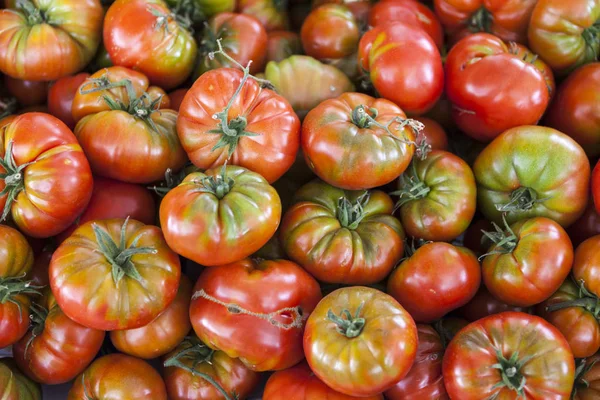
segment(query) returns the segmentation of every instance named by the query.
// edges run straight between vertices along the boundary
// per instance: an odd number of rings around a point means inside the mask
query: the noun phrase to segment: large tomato
[[[569,399],[574,380],[575,370],[574,359],[567,342],[559,331],[549,323],[538,317],[518,312],[506,312],[481,319],[462,329],[452,340],[446,350],[443,363],[443,374],[445,386],[451,399],[470,400],[499,399],[563,400]]]
[[[74,99],[72,108],[73,116],[77,122],[75,133],[89,160],[94,173],[101,176],[131,183],[149,183],[161,180],[164,176],[167,169],[180,170],[188,160],[176,132],[177,111],[160,109],[163,92],[158,92],[156,88],[150,87],[147,77],[140,73],[123,67],[111,67],[94,73],[80,88]]]
[[[550,94],[545,77],[537,67],[519,55],[516,47],[510,48],[498,37],[486,33],[472,34],[459,41],[450,51],[446,60],[446,92],[453,106],[453,119],[461,131],[480,141],[488,142],[506,130],[515,126],[536,124],[545,111],[550,99]]]
[[[493,296],[487,289],[485,285],[481,285],[479,290],[469,303],[457,310],[457,314],[470,322],[476,321],[491,315],[500,313],[506,311],[515,311],[519,312],[530,313],[530,309],[525,307],[512,306],[502,302]]]
[[[600,297],[600,235],[596,235],[588,239],[577,247],[573,264],[573,275],[575,280],[579,282],[583,280],[584,287],[594,296]]]
[[[31,380],[20,371],[16,365],[13,359],[7,358],[0,358],[0,397],[4,400],[42,400],[42,392],[39,385]]]
[[[54,80],[80,71],[92,59],[100,42],[102,28],[103,10],[99,0],[18,0],[15,7],[0,10],[0,71],[15,78],[29,80]]]
[[[60,384],[70,381],[85,369],[94,358],[102,345],[105,335],[105,331],[88,328],[75,322],[65,315],[56,302],[51,292],[47,289],[44,297],[31,307],[31,318],[32,324],[28,333],[13,346],[13,353],[18,366],[23,372],[35,381],[45,384]]]
[[[562,0],[538,0],[535,7],[529,23],[528,34],[529,44],[533,51],[552,67],[557,74],[565,75],[580,65],[597,60],[600,49],[600,33],[598,23],[600,16],[600,0],[571,0],[566,2]]]
[[[402,257],[404,233],[401,224],[392,214],[394,205],[390,197],[382,191],[345,191],[329,185],[318,179],[305,185],[296,193],[294,205],[287,211],[283,218],[280,233],[283,246],[288,256],[302,266],[320,281],[332,283],[359,284],[371,284],[383,280]]]
[[[490,293],[500,300],[511,305],[526,307],[534,305],[549,298],[560,286],[570,272],[574,257],[572,244],[567,234],[561,226],[553,220],[542,217],[536,217],[531,219],[521,220],[507,227],[503,230],[496,226],[497,231],[486,234],[494,243],[490,248],[482,263],[482,276],[485,284]]]
[[[270,376],[266,384],[263,395],[263,400],[320,400],[324,399],[331,400],[355,400],[359,399],[368,400],[383,400],[383,395],[379,394],[367,397],[355,397],[337,392],[329,387],[324,383],[313,373],[308,365],[304,362],[291,368],[276,372]]]
[[[147,76],[151,83],[167,90],[178,86],[185,81],[192,72],[197,54],[197,45],[189,29],[192,21],[186,20],[186,15],[178,16],[176,9],[171,11],[163,0],[118,0],[110,6],[105,16],[103,41],[109,56],[113,63],[117,65],[138,70]]]
[[[145,361],[129,356],[121,354],[110,354],[95,360],[79,377],[75,379],[73,385],[68,394],[67,400],[111,399],[144,400],[150,399],[155,400],[167,400],[165,384],[158,372]]]
[[[321,298],[320,288],[316,280],[295,263],[283,260],[267,261],[245,259],[228,265],[205,269],[196,283],[190,309],[190,318],[195,332],[202,341],[212,348],[224,351],[230,357],[239,358],[249,368],[256,371],[277,370],[288,368],[296,364],[303,359],[302,336],[304,325],[308,317]]]
[[[244,14],[252,15],[258,19],[267,31],[272,31],[284,29],[288,29],[290,24],[289,17],[287,10],[287,1],[275,0],[239,0],[237,3],[237,7],[238,11]]]
[[[267,62],[273,61],[278,62],[282,61],[293,55],[302,54],[302,45],[300,37],[297,33],[291,31],[281,30],[277,30],[268,33],[267,56]]]
[[[47,98],[48,108],[48,112],[63,121],[70,129],[74,128],[76,123],[72,114],[72,106],[74,98],[79,88],[86,80],[91,75],[84,72],[76,75],[68,76],[61,78],[52,84],[49,89]]]
[[[590,165],[584,151],[573,139],[554,129],[535,126],[521,126],[504,132],[486,147],[479,155],[475,161],[473,169],[478,187],[478,197],[479,209],[488,219],[501,224],[503,214],[509,223],[522,219],[540,216],[552,218],[563,226],[567,226],[574,222],[584,212],[588,199],[588,193]]]
[[[307,321],[304,336],[304,352],[312,371],[328,386],[342,393],[362,397],[373,396],[391,388],[407,374],[416,358],[418,339],[416,325],[408,313],[390,296],[375,289],[364,287],[346,287],[334,291],[321,300]]]
[[[448,150],[449,145],[448,142],[448,138],[446,132],[444,128],[440,123],[433,119],[425,117],[417,117],[413,118],[423,124],[423,129],[421,132],[424,137],[426,143],[430,145],[432,150]]]
[[[368,74],[375,89],[381,96],[394,102],[406,112],[410,114],[420,114],[424,113],[433,107],[442,94],[444,86],[444,74],[441,56],[432,38],[423,30],[416,26],[409,25],[402,22],[381,25],[370,30],[360,39],[358,61],[362,69]]]
[[[179,254],[205,266],[221,265],[237,261],[249,256],[266,244],[278,228],[281,216],[281,202],[276,191],[263,177],[244,168],[235,166],[225,167],[189,174],[180,185],[170,191],[163,199],[160,206],[160,220],[168,245]]]
[[[303,47],[306,54],[319,60],[326,59],[338,59],[346,57],[356,53],[360,37],[360,30],[357,22],[353,14],[346,6],[337,4],[325,4],[313,10],[312,10],[303,23],[301,30],[301,38]]]
[[[138,328],[151,322],[172,302],[176,295],[181,273],[179,257],[167,245],[159,228],[133,220],[112,219],[100,221],[92,221],[82,225],[66,240],[60,245],[53,255],[49,269],[50,285],[60,307],[68,317],[81,324],[95,329],[108,330]]]
[[[600,356],[597,355],[588,359],[579,360],[579,363],[576,370],[577,374],[574,387],[571,396],[571,400],[595,400],[600,398]]]
[[[431,322],[440,318],[449,312],[469,302],[477,292],[481,282],[481,271],[476,256],[468,249],[441,242],[426,244],[405,260],[393,271],[387,282],[387,292],[395,298],[410,314],[418,322]]]
[[[400,218],[408,236],[426,240],[441,241],[450,241],[462,234],[468,227],[475,213],[477,190],[472,170],[465,161],[453,154],[445,151],[435,150],[428,154],[426,159],[415,158],[411,166],[399,179],[398,190],[391,194],[400,196],[398,203]]]
[[[43,238],[57,234],[69,226],[85,208],[92,194],[93,180],[89,164],[75,136],[61,121],[51,115],[40,113],[27,113],[19,116],[6,118],[0,121],[0,190],[0,210],[4,210],[1,220],[10,214],[15,223],[22,232],[30,236]]]
[[[299,146],[300,122],[289,103],[281,96],[272,90],[263,88],[254,78],[246,80],[239,94],[235,94],[243,79],[243,74],[240,70],[223,68],[205,73],[196,81],[183,100],[177,122],[177,131],[182,144],[190,159],[198,168],[207,169],[222,165],[226,162],[230,165],[238,165],[260,174],[271,183],[283,175],[294,162]],[[234,101],[228,109],[226,121],[216,120],[215,115],[226,109],[232,97]]]

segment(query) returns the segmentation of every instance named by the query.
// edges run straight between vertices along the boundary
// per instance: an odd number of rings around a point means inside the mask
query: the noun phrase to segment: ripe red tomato
[[[0,10],[0,71],[15,78],[27,80],[55,80],[68,75],[76,73],[85,67],[95,54],[101,38],[103,10],[99,0],[21,0],[7,9]]]
[[[424,127],[421,133],[424,136],[426,143],[430,145],[432,150],[448,150],[448,138],[446,132],[440,123],[433,119],[425,117],[415,117],[414,119],[422,123]]]
[[[68,394],[67,400],[112,399],[143,400],[168,400],[164,382],[156,370],[145,361],[122,354],[110,354],[95,360],[79,377],[75,379],[73,385]]]
[[[237,6],[238,11],[241,13],[251,15],[258,19],[268,32],[283,29],[288,29],[290,24],[289,17],[287,10],[287,2],[278,0],[239,0]]]
[[[562,227],[550,218],[537,217],[516,222],[503,230],[498,227],[496,232],[490,232],[488,237],[495,242],[490,248],[482,263],[482,276],[485,284],[490,293],[500,300],[511,305],[527,307],[537,304],[549,298],[560,286],[570,272],[573,261],[573,249],[570,239]]]
[[[179,257],[167,245],[159,228],[133,220],[111,219],[107,220],[88,222],[77,228],[73,234],[58,247],[53,256],[49,267],[50,285],[60,307],[68,317],[85,326],[101,330],[132,329],[146,325],[156,318],[175,298],[181,274]]]
[[[13,351],[15,360],[20,369],[33,380],[45,384],[60,384],[70,381],[83,371],[95,357],[102,345],[105,335],[105,331],[88,328],[73,321],[61,310],[51,292],[47,289],[43,298],[31,306],[31,327],[26,335],[13,345]]]
[[[575,377],[574,359],[567,342],[557,329],[541,318],[527,314],[515,312],[506,312],[481,319],[462,329],[452,340],[446,350],[443,362],[443,374],[445,386],[450,398],[464,400],[495,399],[516,399],[521,398],[535,400],[560,400],[569,398]]]
[[[49,277],[48,270],[50,262],[54,249],[53,247],[49,246],[40,253],[36,255],[33,266],[27,277],[31,279],[33,286],[49,286]]]
[[[214,115],[224,110],[240,85],[244,75],[240,70],[223,68],[205,73],[196,81],[183,100],[177,122],[177,131],[182,144],[190,159],[198,168],[207,169],[222,165],[226,162],[230,165],[238,165],[260,174],[271,183],[275,181],[288,170],[294,161],[299,147],[300,122],[289,103],[281,96],[269,89],[263,89],[259,83],[253,79],[249,79],[245,82],[241,91],[235,98],[228,114],[227,127],[220,119],[215,119]]]
[[[520,56],[516,48],[511,49],[498,37],[485,33],[471,35],[459,41],[450,51],[446,60],[446,92],[453,105],[453,118],[460,130],[479,141],[488,142],[509,128],[524,125],[535,125],[544,113],[549,102],[550,95],[544,75],[538,68]],[[516,84],[506,84],[512,81]]]
[[[32,381],[19,370],[13,359],[7,357],[0,359],[0,398],[7,400],[42,400],[42,392],[39,384]]]
[[[7,75],[4,78],[4,82],[9,94],[15,97],[21,107],[25,107],[41,105],[45,104],[48,91],[48,82],[38,81],[31,81],[12,78]]]
[[[302,54],[302,43],[299,35],[295,32],[282,30],[268,32],[267,54],[266,58],[268,62],[272,61],[279,62],[293,55]],[[310,82],[304,82],[305,84]]]
[[[0,197],[0,210],[5,210],[0,221],[10,213],[14,222],[22,232],[30,236],[43,238],[55,235],[69,226],[86,207],[92,192],[93,180],[89,164],[73,133],[59,120],[51,115],[40,113],[28,113],[18,116],[6,118],[0,121],[0,189],[3,193]]]
[[[255,371],[280,370],[291,367],[301,361],[304,356],[302,345],[302,333],[307,318],[321,298],[321,292],[317,281],[299,266],[293,262],[282,260],[257,260],[245,259],[228,265],[205,269],[200,276],[194,288],[194,293],[190,307],[190,316],[193,328],[199,338],[211,348],[221,350],[231,357],[238,358],[249,368]]]
[[[481,282],[481,271],[476,256],[468,249],[441,242],[428,243],[416,250],[416,252],[402,262],[391,274],[387,282],[387,292],[397,300],[410,314],[416,322],[426,323],[439,319],[451,311],[469,302],[477,292]]]
[[[352,1],[344,0],[312,0],[312,9],[318,8],[325,4],[341,4],[349,8],[354,15],[360,26],[367,26],[369,14],[372,4],[371,0],[350,0]],[[291,15],[294,17],[294,14]]]
[[[61,78],[52,84],[49,89],[47,98],[48,108],[48,112],[63,121],[70,129],[74,128],[76,123],[72,114],[72,106],[74,98],[79,88],[86,80],[91,75],[87,73],[80,73],[78,74]]]
[[[481,285],[478,292],[475,295],[467,304],[457,310],[457,314],[464,318],[469,322],[473,322],[486,317],[492,315],[507,311],[514,311],[518,312],[531,313],[531,309],[526,307],[521,307],[509,305],[495,298],[487,289],[485,285]]]
[[[419,132],[413,125],[407,124],[408,120],[402,110],[392,102],[384,99],[376,99],[368,95],[357,93],[345,93],[337,98],[326,100],[310,111],[303,122],[301,140],[303,153],[307,164],[317,176],[335,187],[351,190],[369,189],[387,184],[395,179],[407,169],[415,151],[415,132]]]
[[[373,396],[391,388],[407,374],[416,358],[418,338],[416,325],[408,313],[390,296],[375,289],[364,287],[346,287],[334,291],[322,299],[308,319],[304,334],[304,351],[309,365],[314,374],[331,388],[342,393],[362,397]]]
[[[545,79],[548,90],[550,95],[551,100],[555,94],[556,90],[556,84],[553,71],[549,65],[541,59],[538,55],[534,53],[528,48],[523,45],[514,42],[510,42],[509,45],[510,51],[515,54],[524,61],[528,62],[533,65],[541,72]]]
[[[577,282],[583,281],[586,289],[594,295],[600,297],[600,241],[600,235],[596,235],[588,239],[577,247],[573,264],[573,276]]]
[[[399,22],[376,27],[368,31],[360,40],[359,47],[358,62],[362,69],[368,74],[375,89],[383,97],[394,102],[406,112],[410,114],[422,114],[432,108],[442,94],[444,86],[444,74],[441,56],[433,40],[427,33],[418,27]]]
[[[306,54],[320,60],[325,59],[338,59],[346,57],[356,53],[360,36],[360,32],[358,24],[353,14],[346,6],[338,4],[325,4],[311,11],[304,21],[300,34],[303,47]]]
[[[170,191],[163,199],[160,206],[160,220],[168,245],[179,254],[205,266],[223,265],[237,261],[249,256],[265,245],[278,229],[281,216],[281,202],[276,191],[263,177],[244,168],[235,166],[228,166],[209,170],[204,173],[198,172],[189,174],[180,185]]]

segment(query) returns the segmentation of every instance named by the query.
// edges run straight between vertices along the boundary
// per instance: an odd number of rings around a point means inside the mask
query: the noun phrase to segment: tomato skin
[[[268,33],[267,56],[266,55],[267,62],[273,61],[278,62],[282,61],[293,55],[300,54],[302,53],[302,43],[299,35],[295,32],[283,30],[276,30]]]
[[[227,166],[225,169],[227,178],[232,178],[235,182],[229,193],[220,200],[215,194],[202,192],[201,179],[208,177],[216,177],[221,174],[222,168],[189,174],[179,186],[171,190],[163,199],[160,206],[160,221],[164,231],[166,241],[177,253],[202,265],[207,266],[223,265],[237,261],[249,256],[266,244],[277,230],[281,216],[281,202],[275,189],[259,175],[238,166]],[[220,209],[231,210],[231,214],[221,213]]]
[[[562,227],[554,221],[544,217],[537,217],[513,223],[510,228],[516,237],[516,246],[511,250],[503,250],[496,245],[491,246],[488,253],[500,250],[500,253],[487,255],[482,262],[482,277],[487,288],[493,296],[507,304],[524,307],[532,306],[549,298],[560,286],[567,277],[573,264],[573,249],[570,239]]]
[[[356,397],[347,395],[337,392],[329,387],[324,383],[312,372],[307,364],[304,362],[288,369],[276,372],[270,377],[266,384],[263,395],[263,400],[318,400],[322,399],[335,400],[352,400],[356,399],[377,400],[383,400],[383,394],[366,397]]]
[[[67,229],[57,236],[57,240],[60,244],[66,239],[80,226],[88,221],[130,217],[145,224],[152,225],[155,223],[156,208],[155,201],[151,193],[144,187],[137,185],[99,177],[94,178],[94,187],[91,199],[85,211],[79,216],[77,221]]]
[[[47,290],[45,296],[37,303],[49,312],[45,319],[42,332],[35,335],[31,330],[13,346],[15,360],[20,369],[33,380],[45,384],[60,384],[70,381],[83,371],[95,357],[102,345],[105,335],[104,331],[88,328],[73,321],[65,315],[57,304],[52,294]]]
[[[409,114],[422,114],[433,107],[442,94],[444,86],[444,74],[441,56],[433,40],[427,33],[418,27],[399,22],[376,27],[368,31],[360,40],[358,59],[359,64],[368,74],[376,90],[382,97],[392,101]]]
[[[103,254],[94,232],[94,225],[111,237],[119,245],[124,219],[111,219],[99,221],[90,221],[77,228],[71,236],[60,245],[54,253],[49,267],[50,285],[59,305],[68,317],[85,326],[103,330],[132,329],[146,325],[156,318],[175,298],[181,274],[179,257],[167,246],[160,228],[129,219],[125,232],[125,243],[129,248],[133,241],[137,241],[137,247],[152,247],[156,252],[152,254],[136,254],[130,259],[134,266],[144,266],[137,270],[145,284],[141,289],[140,284],[135,278],[125,275],[115,285],[111,264]],[[89,290],[89,282],[96,282],[96,291]]]
[[[189,89],[190,88],[179,88],[181,89],[177,89],[174,91],[169,93],[170,103],[171,103],[169,108],[179,112],[181,104],[187,93]]]
[[[48,270],[51,259],[53,253],[53,249],[44,249],[42,252],[36,255],[33,266],[28,276],[31,280],[33,285],[38,286],[49,286],[49,277]]]
[[[406,170],[414,154],[414,145],[406,143],[415,141],[415,134],[410,126],[400,127],[399,123],[392,124],[389,129],[393,136],[377,125],[362,126],[353,116],[353,111],[360,106],[364,106],[367,113],[371,113],[373,109],[377,110],[375,121],[384,126],[395,118],[407,119],[405,113],[392,102],[384,99],[376,99],[370,96],[358,93],[345,93],[338,97],[322,102],[307,114],[302,126],[301,143],[306,162],[316,175],[331,185],[348,190],[359,190],[368,189],[384,185],[392,181]]]
[[[0,278],[11,277],[24,276],[29,273],[33,265],[34,259],[33,251],[27,240],[20,231],[6,225],[0,224]]]
[[[42,238],[53,236],[68,227],[86,207],[92,194],[93,180],[89,164],[73,133],[59,120],[51,115],[33,112],[0,120],[0,156],[4,157],[10,142],[13,142],[13,154],[17,166],[35,161],[23,170],[25,189],[19,193],[11,208],[12,219],[23,233],[31,237]],[[4,208],[8,195],[0,196],[0,209]],[[0,190],[4,189],[5,181],[0,179]]]
[[[191,329],[191,324],[189,318],[189,306],[192,293],[192,283],[186,276],[182,274],[178,291],[175,298],[163,312],[150,323],[141,327],[129,330],[116,330],[110,332],[110,338],[112,343],[120,352],[144,359],[152,359],[163,355],[173,350],[185,337]]]
[[[29,26],[27,17],[22,11],[13,8],[0,10],[0,71],[17,79],[50,81],[78,72],[92,59],[100,42],[103,16],[103,10],[99,1],[95,0],[51,0],[47,1],[33,0],[32,4],[43,13],[43,20],[52,21],[52,24],[36,22]]]
[[[325,59],[337,59],[349,56],[356,52],[360,36],[359,28],[353,14],[346,6],[337,4],[325,4],[313,10],[312,10],[303,23],[300,33],[303,47],[306,54],[320,60]]]
[[[453,118],[460,130],[479,141],[488,142],[506,130],[516,126],[536,124],[546,110],[550,97],[546,81],[540,70],[511,51],[507,45],[499,38],[486,33],[477,33],[469,36],[459,41],[450,51],[447,57],[445,66],[446,78],[446,92],[453,105]],[[512,85],[506,82],[519,82]],[[490,80],[490,76],[499,77]]]
[[[32,381],[18,369],[13,359],[9,358],[0,358],[0,397],[5,400],[42,400],[42,392],[39,384]]]
[[[586,240],[577,247],[573,264],[573,276],[577,282],[583,280],[585,284],[586,289],[595,295],[600,297],[600,279],[598,279],[598,272],[600,269],[600,256],[599,252],[600,246],[600,235],[596,235]]]
[[[600,357],[596,355],[584,361],[589,369],[576,379],[575,386],[572,395],[572,400],[596,400],[600,394],[600,363],[599,365]]]
[[[600,234],[600,216],[597,212],[593,201],[590,201],[583,215],[567,229],[567,231],[572,241],[574,246],[577,246],[590,237]]]
[[[80,74],[63,77],[53,83],[48,91],[47,101],[48,105],[48,112],[63,121],[70,129],[74,128],[76,124],[72,114],[72,106],[75,95],[79,88],[91,74],[85,73],[78,73]]]
[[[353,13],[356,20],[361,26],[368,26],[368,21],[369,13],[372,5],[370,0],[362,0],[352,1],[348,2],[347,0],[312,0],[312,9],[318,8],[326,4],[338,4],[346,6]],[[295,15],[293,13],[292,17]]]
[[[507,311],[511,311],[527,313],[532,313],[530,308],[514,306],[504,303],[493,296],[487,289],[485,285],[481,285],[478,292],[475,295],[467,304],[457,310],[457,313],[468,321],[473,322],[491,315],[498,314]]]
[[[585,37],[586,30],[592,27],[600,17],[600,2],[596,0],[574,0],[566,3],[560,0],[538,0],[531,17],[528,32],[529,46],[537,54],[559,75],[565,75],[581,65],[596,60],[600,45],[597,39],[593,39],[588,43]]]
[[[415,361],[408,374],[394,386],[385,392],[386,399],[391,400],[419,400],[424,399],[449,400],[444,384],[442,374],[442,362],[445,349],[438,333],[430,325],[417,324],[418,336],[418,347]]]
[[[304,334],[304,349],[307,361],[315,375],[331,388],[345,394],[365,397],[376,395],[391,388],[408,373],[416,357],[418,337],[416,325],[408,313],[390,296],[375,289],[357,286],[338,289],[323,298],[308,319]],[[359,315],[367,321],[359,335],[360,340],[345,337],[327,317],[329,309],[337,316],[346,308],[354,317],[361,303],[363,306]],[[369,349],[371,356],[367,358],[362,356],[363,349]],[[335,364],[335,370],[330,367]]]
[[[235,10],[236,4],[236,0],[195,0],[195,3],[199,5],[204,15],[209,18],[219,13],[226,12],[231,12]]]
[[[600,213],[600,159],[596,164],[593,170],[591,180],[591,192],[596,212]]]
[[[448,150],[448,138],[446,132],[440,123],[433,119],[425,117],[416,117],[412,118],[420,122],[424,125],[424,129],[421,132],[425,137],[426,142],[431,146],[432,150]],[[383,3],[377,3],[380,4],[385,4]]]
[[[0,303],[0,346],[3,348],[14,344],[26,334],[29,327],[29,309],[31,302],[28,296],[19,294],[12,296],[12,300],[20,305],[7,301],[3,303]]]
[[[48,82],[32,81],[23,80],[12,78],[6,74],[4,81],[6,88],[10,94],[16,98],[20,106],[25,107],[42,105],[46,102],[46,98],[48,91]]]
[[[521,188],[529,188],[536,199],[531,209],[523,211],[511,211],[506,213],[506,220],[510,224],[520,219],[542,216],[554,219],[564,227],[569,226],[584,212],[588,200],[589,172],[590,168],[588,160],[582,148],[571,138],[554,129],[536,126],[521,126],[504,132],[488,145],[479,155],[475,161],[473,169],[478,187],[478,200],[479,210],[491,221],[502,224],[502,214],[495,206],[508,204],[514,191]]]
[[[150,399],[155,400],[167,400],[165,384],[158,372],[145,361],[127,355],[115,353],[104,356],[95,360],[79,377],[75,379],[73,385],[68,394],[67,400],[85,400],[90,398],[107,399],[117,399],[140,400]],[[123,379],[124,375],[128,379]]]
[[[509,50],[523,60],[528,62],[536,67],[542,74],[546,82],[550,97],[551,101],[556,93],[556,84],[553,71],[551,67],[528,48],[521,44],[511,42],[509,45]]]
[[[289,16],[286,8],[287,3],[276,0],[239,0],[238,3],[237,8],[240,13],[251,15],[257,18],[265,28],[267,32],[278,30],[287,29],[290,27]]]
[[[106,14],[104,22],[103,41],[110,58],[114,64],[137,70],[145,74],[153,84],[168,90],[178,86],[186,80],[192,72],[197,52],[197,46],[192,34],[174,19],[169,16],[165,26],[157,28],[158,18],[152,11],[168,16],[171,12],[165,2],[161,0],[117,0],[111,5]]]
[[[443,378],[450,399],[472,400],[485,399],[497,394],[499,399],[518,399],[517,393],[507,387],[494,387],[502,381],[500,370],[493,369],[492,365],[498,363],[497,350],[508,360],[514,353],[518,353],[518,360],[525,361],[519,372],[526,378],[524,389],[526,399],[537,400],[551,400],[568,399],[573,385],[575,368],[573,356],[565,339],[556,328],[539,317],[517,312],[504,312],[474,322],[461,330],[452,340],[446,350],[443,362]],[[484,377],[479,371],[488,371]]]
[[[194,288],[195,294],[202,290],[207,294],[226,304],[234,304],[253,313],[269,314],[288,307],[299,307],[302,311],[300,315],[289,311],[274,317],[279,324],[291,324],[296,316],[301,316],[301,326],[293,326],[288,329],[276,326],[266,319],[242,313],[231,313],[227,307],[205,298],[194,296],[190,306],[190,317],[193,328],[199,338],[211,348],[221,350],[231,357],[238,358],[250,369],[256,371],[279,370],[291,367],[303,359],[302,339],[303,327],[309,315],[321,299],[321,292],[317,281],[299,266],[293,262],[282,260],[256,262],[250,259],[245,259],[228,265],[205,269],[200,276]]]
[[[262,89],[254,79],[247,80],[240,94],[235,99],[229,113],[229,121],[240,116],[246,118],[247,124],[244,130],[255,133],[255,136],[240,136],[231,158],[228,158],[231,144],[212,150],[225,133],[216,134],[210,131],[221,129],[221,121],[213,119],[213,115],[223,110],[234,94],[243,78],[243,73],[235,69],[218,69],[204,74],[196,81],[183,100],[177,122],[177,129],[181,142],[191,161],[201,169],[210,169],[222,165],[227,161],[228,165],[238,165],[260,174],[271,183],[281,177],[293,164],[299,147],[300,122],[289,103],[281,96],[269,89]]]

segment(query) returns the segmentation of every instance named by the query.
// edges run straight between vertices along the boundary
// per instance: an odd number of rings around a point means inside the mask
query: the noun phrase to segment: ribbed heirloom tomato
[[[4,400],[42,400],[42,392],[39,384],[32,381],[21,372],[11,358],[0,358],[0,397]]]

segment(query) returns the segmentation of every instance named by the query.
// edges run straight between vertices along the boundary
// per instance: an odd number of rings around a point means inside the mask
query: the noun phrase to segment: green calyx
[[[594,294],[589,291],[585,286],[584,280],[580,280],[579,285],[579,291],[577,299],[556,303],[550,305],[546,307],[546,312],[551,312],[567,308],[576,307],[581,307],[593,314],[596,319],[600,320],[600,298]]]
[[[45,308],[35,303],[32,304],[30,309],[31,313],[30,315],[31,325],[30,324],[31,337],[28,339],[24,352],[26,355],[28,351],[35,338],[43,333],[45,327],[45,323],[48,316],[49,311]]]
[[[571,395],[571,399],[574,399],[576,395],[578,390],[584,390],[590,387],[589,380],[585,379],[585,375],[596,365],[597,361],[592,362],[588,364],[586,359],[577,359],[576,362],[575,381],[573,389]]]
[[[126,276],[139,282],[143,282],[143,279],[137,270],[131,259],[134,255],[141,254],[156,254],[157,250],[151,247],[137,247],[137,244],[141,237],[139,235],[127,248],[126,241],[126,230],[129,219],[128,217],[122,225],[119,244],[115,243],[110,235],[96,224],[92,224],[92,228],[94,232],[100,251],[112,267],[112,275],[115,285],[118,285],[122,278]]]
[[[598,50],[600,46],[600,21],[596,21],[593,25],[587,28],[582,32],[582,36],[587,46],[591,51],[594,57],[594,59],[598,59],[599,53],[598,55]]]
[[[338,332],[344,335],[348,338],[354,338],[359,336],[362,332],[366,323],[366,320],[360,316],[363,307],[362,303],[357,309],[355,314],[353,317],[348,309],[343,309],[339,317],[330,309],[327,313],[327,319],[335,324]]]
[[[5,188],[0,192],[0,196],[8,196],[0,218],[0,222],[4,221],[7,217],[17,196],[24,188],[25,168],[36,161],[27,163],[17,166],[13,153],[13,146],[14,142],[10,140],[7,146],[4,159],[0,159],[0,165],[4,170],[6,172],[0,173],[0,179],[4,180]]]
[[[352,123],[362,129],[368,128],[374,124],[377,125],[376,119],[378,115],[378,110],[374,108],[367,108],[363,105],[359,105],[353,109],[351,116]]]
[[[176,0],[175,2],[171,2],[170,12],[167,13],[157,8],[152,5],[148,5],[147,9],[152,15],[156,17],[156,21],[154,27],[157,30],[163,30],[165,34],[169,34],[174,33],[170,30],[169,23],[171,21],[175,21],[178,26],[192,33],[194,30],[194,25],[205,20],[205,17],[196,1],[192,0]]]
[[[513,353],[509,359],[506,359],[500,350],[496,351],[498,363],[491,366],[500,371],[502,380],[495,385],[494,388],[501,388],[505,387],[517,393],[517,396],[525,398],[524,388],[526,383],[526,379],[521,372],[522,367],[532,358],[531,356],[525,357],[519,360],[518,352]]]
[[[205,193],[210,193],[214,195],[219,199],[225,198],[225,195],[229,193],[233,187],[235,183],[234,179],[227,176],[227,165],[223,164],[220,174],[213,176],[209,176],[205,177],[199,182],[201,186],[198,190]]]
[[[401,175],[399,179],[399,183],[400,189],[389,194],[392,196],[399,196],[399,199],[395,206],[395,211],[399,209],[406,204],[416,200],[419,200],[427,197],[431,190],[431,189],[418,175],[416,166],[414,160],[410,167],[410,172],[406,172]]]
[[[0,98],[0,119],[2,119],[10,115],[15,113],[17,109],[17,100],[13,97],[9,97],[11,98]]]
[[[545,201],[549,198],[538,199],[538,195],[534,189],[527,187],[520,187],[511,192],[509,202],[502,204],[497,204],[496,209],[501,212],[523,212],[531,210],[537,204]]]
[[[493,249],[489,252],[482,255],[478,259],[482,259],[489,255],[498,254],[507,254],[512,252],[518,246],[518,238],[517,236],[507,223],[505,218],[503,216],[503,222],[506,230],[501,229],[497,224],[493,223],[492,224],[495,230],[494,232],[489,232],[482,230],[482,232],[494,245]]]
[[[17,0],[16,4],[16,8],[23,12],[27,19],[27,23],[31,26],[42,24],[47,22],[47,18],[43,11],[36,7],[32,1],[28,0]]]
[[[344,196],[338,199],[337,209],[336,211],[338,220],[342,227],[352,230],[357,228],[366,215],[364,211],[364,208],[368,203],[370,199],[370,193],[366,191],[358,197],[354,203],[353,203]]]
[[[16,296],[21,294],[26,295],[40,295],[39,289],[43,287],[32,285],[32,281],[28,281],[24,280],[25,274],[15,277],[8,277],[0,278],[0,304],[4,304],[10,302],[17,306],[20,312],[22,312],[20,303],[14,299]]]
[[[485,7],[481,7],[472,15],[468,21],[468,28],[472,33],[481,32],[486,32],[491,33],[491,26],[493,22],[493,16]]]

